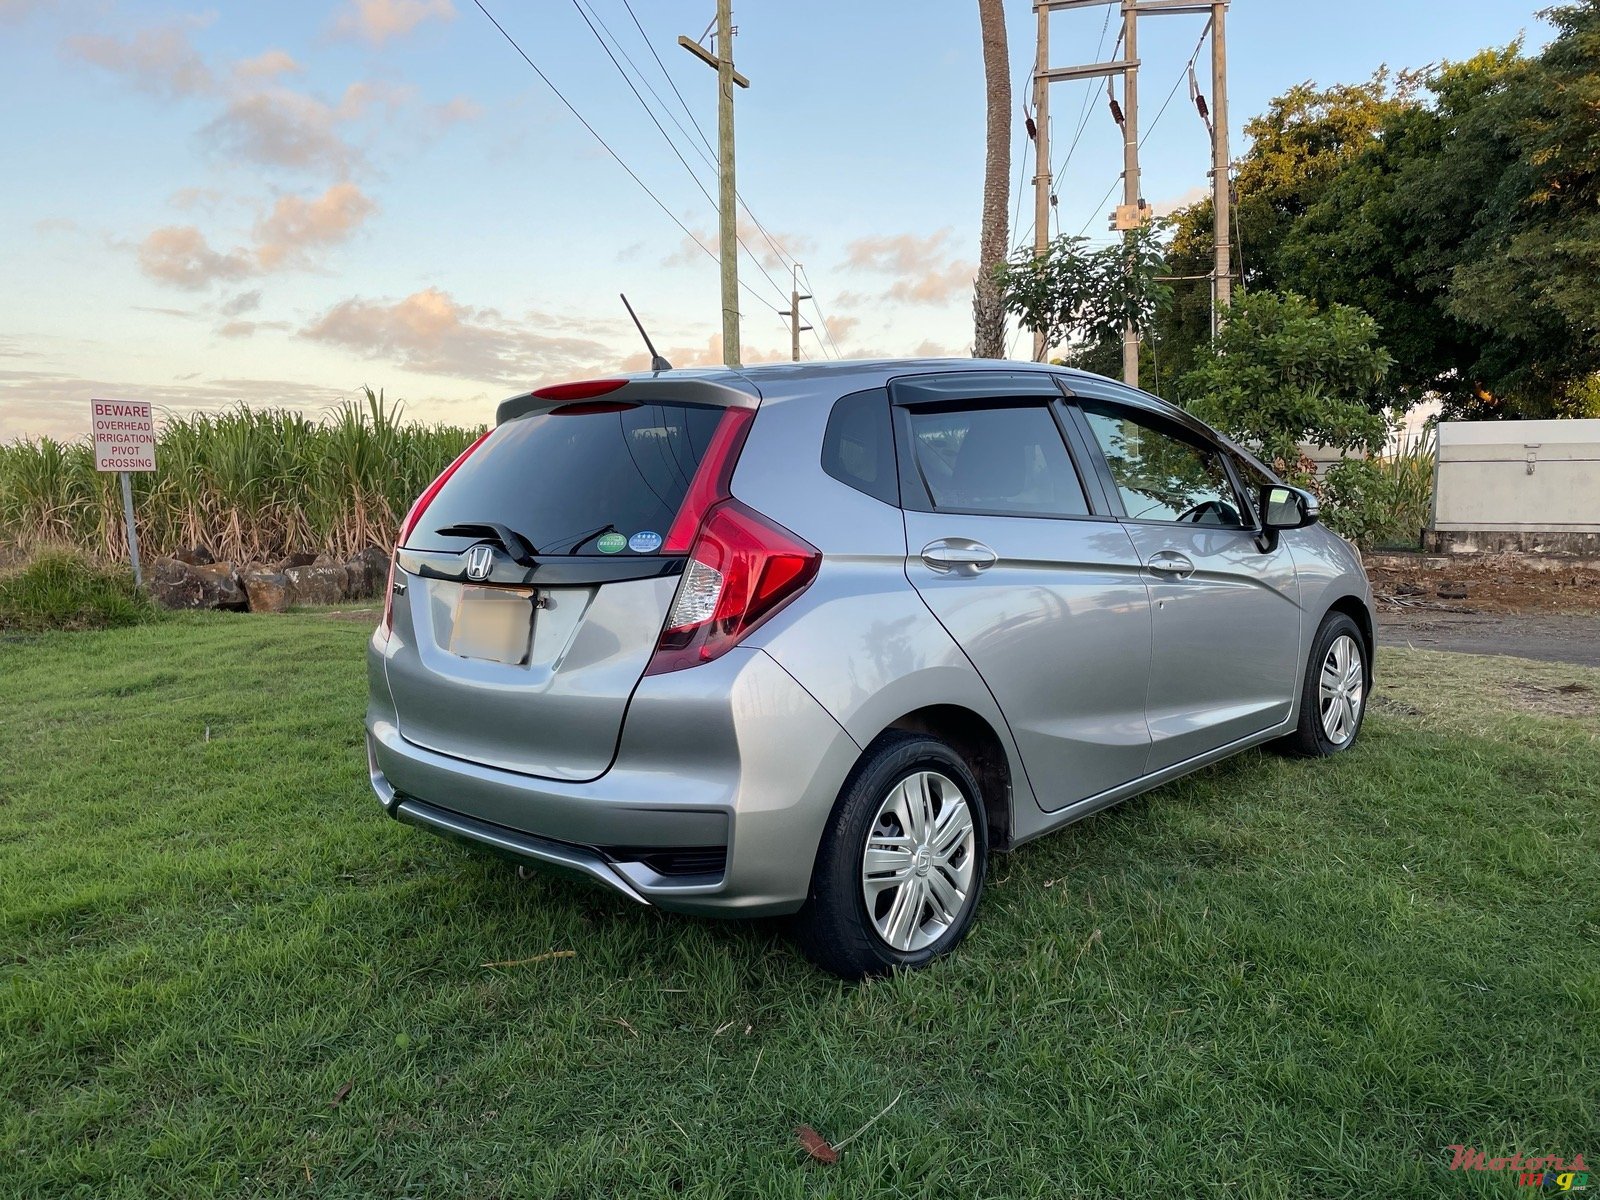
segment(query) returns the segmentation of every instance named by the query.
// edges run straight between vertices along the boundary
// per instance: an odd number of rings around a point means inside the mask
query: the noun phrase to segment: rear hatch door
[[[681,575],[693,529],[684,530],[685,502],[702,467],[716,470],[723,446],[741,438],[758,395],[746,384],[675,378],[634,380],[597,397],[572,400],[566,388],[518,398],[501,406],[501,423],[439,489],[396,554],[396,586],[388,675],[402,736],[419,747],[510,771],[573,782],[599,777],[612,762],[629,698],[648,665]]]

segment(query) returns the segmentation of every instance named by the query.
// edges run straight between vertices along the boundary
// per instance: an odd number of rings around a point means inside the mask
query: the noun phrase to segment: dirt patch
[[[1462,654],[1491,655],[1600,667],[1600,616],[1583,613],[1504,614],[1385,608],[1380,607],[1378,622],[1379,647],[1403,647],[1449,651]]]
[[[1504,693],[1511,703],[1521,710],[1546,715],[1573,717],[1586,717],[1600,715],[1600,694],[1587,684],[1575,682],[1556,685],[1544,685],[1525,681],[1513,680],[1504,684]]]
[[[1499,613],[1590,613],[1600,611],[1600,571],[1587,566],[1564,567],[1545,559],[1537,567],[1512,555],[1442,559],[1438,556],[1405,556],[1388,554],[1369,558],[1367,568],[1377,602],[1384,611],[1417,611]]]
[[[1412,717],[1420,717],[1426,715],[1422,709],[1389,696],[1380,693],[1372,696],[1370,703],[1372,709],[1397,716]]]

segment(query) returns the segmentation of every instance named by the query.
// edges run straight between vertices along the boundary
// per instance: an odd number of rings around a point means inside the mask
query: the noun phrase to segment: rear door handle
[[[923,562],[932,570],[941,574],[956,573],[969,575],[978,573],[994,565],[998,558],[997,553],[983,543],[963,538],[943,538],[931,542],[922,549],[920,556]]]
[[[1189,558],[1175,551],[1163,551],[1150,559],[1146,564],[1149,570],[1160,575],[1178,579],[1186,579],[1194,573],[1195,565]]]

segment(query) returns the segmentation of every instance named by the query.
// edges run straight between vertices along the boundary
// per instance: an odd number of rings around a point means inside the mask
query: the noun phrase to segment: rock
[[[368,546],[345,562],[348,582],[347,594],[350,599],[370,599],[379,596],[387,578],[391,554],[379,547]]]
[[[287,583],[287,603],[293,606],[338,604],[347,598],[348,576],[344,565],[303,565],[289,568],[283,572]]]
[[[175,552],[172,557],[183,563],[191,565],[212,565],[216,561],[213,555],[203,546],[196,546],[191,548],[181,549]]]
[[[284,573],[263,568],[241,571],[240,580],[248,599],[249,610],[253,612],[284,612],[289,606],[289,583]]]
[[[339,565],[338,560],[326,552],[318,552],[308,565],[321,566],[330,566]]]
[[[311,565],[315,560],[317,556],[309,553],[299,552],[287,555],[277,563],[277,570],[281,572],[292,568]]]
[[[192,609],[215,608],[241,610],[247,607],[247,596],[236,577],[230,564],[191,564],[172,557],[162,557],[152,561],[148,577],[148,589],[153,599],[164,607],[176,609]]]
[[[1465,600],[1468,595],[1468,588],[1466,582],[1446,582],[1440,584],[1437,590],[1437,594],[1441,599],[1458,600]]]

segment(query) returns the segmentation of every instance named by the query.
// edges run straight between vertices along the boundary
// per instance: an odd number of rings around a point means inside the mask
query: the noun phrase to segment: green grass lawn
[[[0,640],[0,1197],[463,1196],[1347,1197],[1520,1194],[1513,1176],[1448,1172],[1449,1144],[1600,1160],[1600,671],[1418,652],[1385,654],[1383,682],[1358,750],[1324,763],[1247,754],[993,861],[990,891],[968,943],[932,970],[865,986],[846,986],[807,967],[772,924],[713,923],[661,915],[564,877],[520,883],[508,867],[388,820],[368,792],[361,745],[366,624],[310,615],[271,618],[211,614],[122,630]],[[803,1122],[841,1143],[879,1115],[829,1167],[807,1160],[792,1131]]]

